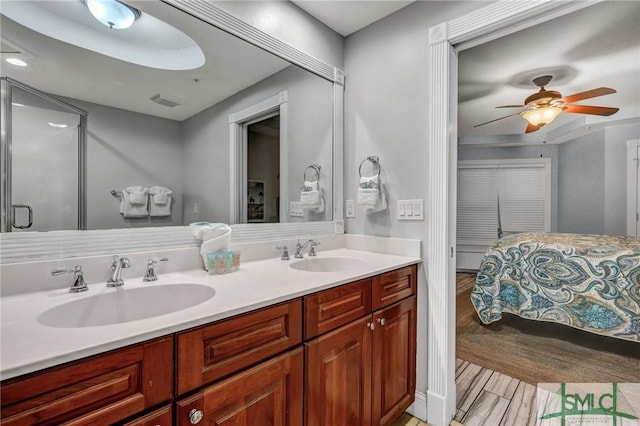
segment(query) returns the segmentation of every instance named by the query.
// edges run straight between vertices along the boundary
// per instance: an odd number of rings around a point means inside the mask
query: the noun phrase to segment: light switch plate
[[[355,203],[353,199],[347,199],[349,200],[345,200],[345,217],[348,218],[354,218],[355,216]]]
[[[410,200],[397,200],[397,220],[423,220],[424,216],[423,199],[414,199]]]
[[[292,217],[304,217],[304,210],[301,205],[302,204],[298,201],[291,201],[290,203],[290,207],[289,209],[291,218]]]

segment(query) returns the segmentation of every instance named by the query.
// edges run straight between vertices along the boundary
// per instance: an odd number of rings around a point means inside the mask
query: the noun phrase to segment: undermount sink
[[[325,257],[327,258],[306,258],[306,259],[291,263],[289,266],[294,269],[303,271],[314,272],[335,272],[356,270],[364,267],[368,265],[367,261],[353,258]]]
[[[47,310],[38,316],[38,322],[43,325],[58,328],[78,328],[110,325],[145,319],[179,311],[202,303],[212,298],[215,294],[215,290],[205,285],[186,284],[152,285],[130,289],[125,286],[108,292],[86,297],[51,308]]]

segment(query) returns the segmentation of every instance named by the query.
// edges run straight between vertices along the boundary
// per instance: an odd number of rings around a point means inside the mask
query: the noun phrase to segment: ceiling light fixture
[[[531,125],[540,127],[549,124],[554,121],[556,117],[562,113],[563,109],[557,106],[548,106],[546,107],[538,108],[526,111],[521,114],[524,119],[528,121]]]
[[[85,4],[95,19],[112,29],[124,29],[129,27],[141,16],[141,12],[139,10],[117,0],[85,0]]]
[[[6,61],[11,64],[16,66],[25,67],[29,64],[23,60],[18,58],[10,57],[11,58],[7,58]]]
[[[62,129],[63,128],[67,128],[68,126],[68,124],[64,124],[58,123],[48,122],[49,127],[58,128]]]

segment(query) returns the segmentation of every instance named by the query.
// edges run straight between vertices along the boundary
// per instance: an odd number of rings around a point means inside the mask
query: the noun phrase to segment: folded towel
[[[171,202],[173,191],[165,187],[159,186],[154,186],[149,189],[150,198],[149,211],[149,215],[153,217],[162,217],[171,215]]]
[[[148,201],[148,188],[141,186],[132,186],[125,189],[129,196],[129,200],[130,204],[138,206],[142,205],[146,205]]]
[[[360,179],[359,188],[366,189],[377,189],[379,186],[379,177],[377,174],[376,176],[370,177],[361,177]]]
[[[304,183],[302,189],[303,192],[316,191],[319,189],[319,184],[317,180],[315,181],[304,181]]]
[[[357,193],[358,205],[365,209],[366,213],[373,213],[386,210],[388,206],[385,192],[384,192],[380,178],[377,175],[372,177],[361,177]]]
[[[140,186],[135,186],[126,188],[122,191],[120,209],[120,211],[125,218],[143,218],[148,216],[148,189]]]
[[[228,225],[221,223],[215,223],[197,222],[189,225],[196,227],[195,237],[203,241],[200,248],[200,253],[203,260],[204,268],[208,271],[208,263],[207,254],[222,251],[228,251],[230,243],[231,229]]]
[[[320,190],[313,190],[311,191],[302,191],[300,194],[300,203],[302,208],[316,208],[320,206],[322,199]]]

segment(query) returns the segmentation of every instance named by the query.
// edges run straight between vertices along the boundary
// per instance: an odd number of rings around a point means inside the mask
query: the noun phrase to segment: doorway
[[[8,77],[1,77],[2,119],[2,232],[66,230],[86,229],[85,178],[87,113]]]
[[[627,227],[627,236],[638,238],[640,235],[640,160],[640,140],[629,140],[627,143]]]
[[[279,111],[248,122],[243,126],[246,139],[247,165],[247,223],[278,223],[280,219],[280,210],[279,206],[280,192],[280,117]]]

